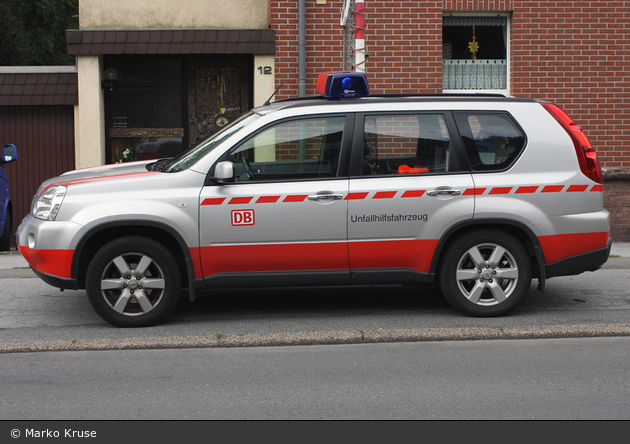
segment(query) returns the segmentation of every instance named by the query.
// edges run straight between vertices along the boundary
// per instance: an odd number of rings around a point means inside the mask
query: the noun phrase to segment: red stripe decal
[[[469,188],[462,194],[465,195],[481,195],[485,192],[486,188]]]
[[[550,264],[562,259],[591,251],[605,248],[607,244],[610,232],[597,232],[595,233],[583,233],[542,236],[538,238],[541,244],[545,258],[546,264]]]
[[[377,192],[373,197],[373,199],[385,199],[392,198],[396,195],[397,191],[385,191],[387,192],[381,191],[383,192]]]
[[[594,185],[591,190],[591,192],[603,192],[604,190],[604,186],[602,185]]]
[[[588,187],[588,185],[572,185],[568,188],[567,192],[585,192]]]
[[[287,271],[314,270],[349,270],[348,253],[349,251],[353,269],[396,268],[405,268],[425,273],[429,272],[431,263],[438,240],[405,240],[403,241],[377,241],[371,242],[363,241],[346,243],[341,242],[283,244],[211,246],[198,249],[203,273],[195,268],[195,276],[208,276],[218,273]],[[263,260],[248,260],[248,258],[266,258]],[[198,253],[191,248],[193,257]]]
[[[552,186],[545,186],[541,192],[543,193],[547,193],[560,192],[565,187],[562,185],[556,185]]]
[[[349,249],[351,261],[350,264],[352,269],[405,268],[414,270],[425,273],[429,272],[435,249],[439,240],[405,240],[403,241],[379,241],[369,242],[365,241],[349,243]]]
[[[361,200],[366,198],[369,193],[365,192],[358,192],[354,193],[350,193],[346,196],[345,200]]]
[[[203,205],[220,205],[227,199],[225,198],[207,198],[200,204]]]
[[[22,255],[32,267],[38,271],[49,275],[68,279],[71,278],[71,267],[74,250],[40,250],[32,249],[26,246],[18,246],[19,250]]]
[[[509,194],[512,189],[512,187],[495,187],[497,188],[492,188],[489,194]]]
[[[307,197],[307,195],[289,195],[282,201],[285,202],[303,202]]]
[[[211,246],[201,248],[200,253],[203,275],[208,276],[217,273],[244,272],[289,271],[310,270],[349,270],[347,242],[328,242],[326,243],[304,243],[282,244]]]
[[[424,195],[425,191],[426,190],[407,190],[409,191],[405,191],[401,197],[403,198],[407,198],[420,197]]]
[[[229,201],[228,205],[248,204],[253,198],[254,197],[234,197]]]
[[[537,186],[522,186],[518,188],[515,193],[518,194],[526,194],[535,193],[539,187]]]
[[[256,203],[273,203],[277,202],[280,198],[282,196],[262,196],[257,199]]]
[[[44,191],[53,186],[59,185],[63,185],[67,186],[77,184],[93,182],[109,180],[120,179],[125,179],[129,178],[146,176],[155,175],[161,173],[154,171],[148,171],[146,172],[132,173],[115,175],[94,177],[64,181],[59,182],[48,185],[44,190],[43,188],[41,195]]]
[[[200,248],[198,247],[193,247],[189,248],[193,265],[195,278],[199,279],[203,278],[203,275],[201,265]]]

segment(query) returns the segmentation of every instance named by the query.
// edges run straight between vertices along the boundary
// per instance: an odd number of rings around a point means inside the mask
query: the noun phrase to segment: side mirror
[[[229,161],[222,161],[217,163],[215,167],[214,175],[214,179],[219,182],[228,182],[233,181],[234,177],[234,164]]]
[[[2,163],[8,163],[16,160],[17,158],[17,150],[14,144],[6,144],[4,146],[2,158],[0,159]]]

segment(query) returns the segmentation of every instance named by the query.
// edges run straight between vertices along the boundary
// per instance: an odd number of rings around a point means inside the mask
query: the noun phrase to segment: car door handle
[[[313,195],[307,196],[307,199],[313,201],[334,200],[342,200],[344,196],[340,194],[319,194],[317,195]]]
[[[453,196],[457,196],[462,194],[461,190],[449,189],[435,189],[437,190],[428,191],[427,194],[429,196],[444,196],[448,195]]]

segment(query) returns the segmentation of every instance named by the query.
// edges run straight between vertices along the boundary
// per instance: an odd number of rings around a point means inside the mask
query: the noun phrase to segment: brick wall
[[[597,150],[603,166],[630,169],[630,145],[625,133],[630,130],[630,52],[625,44],[630,38],[630,9],[626,1],[513,1],[515,5],[512,22],[512,95],[553,101],[560,106],[582,126]]]
[[[432,92],[441,91],[442,80],[441,71],[441,38],[442,0],[426,1],[421,2],[415,1],[368,0],[366,16],[366,50],[370,56],[366,63],[371,90],[378,93],[415,92]],[[340,24],[343,0],[328,0],[325,5],[317,5],[315,1],[306,1],[306,19],[307,95],[314,94],[317,75],[323,71],[342,71],[344,56],[344,29]],[[298,2],[294,0],[270,0],[270,27],[276,30],[276,84],[284,83],[284,87],[277,93],[277,98],[284,98],[298,95]]]
[[[630,242],[630,173],[623,172],[618,178],[612,178],[605,181],[604,204],[605,208],[611,213],[611,235],[615,241],[619,241]]]
[[[598,152],[602,166],[630,171],[630,142],[626,134],[630,129],[630,51],[627,44],[630,40],[630,9],[627,1],[513,0],[431,0],[423,1],[365,0],[366,24],[366,49],[370,56],[365,65],[371,89],[374,93],[415,92],[442,92],[442,15],[446,12],[510,12],[510,91],[512,95],[552,101],[565,110],[584,130]],[[307,22],[307,94],[313,94],[317,73],[325,71],[340,71],[343,67],[343,29],[339,23],[343,0],[328,0],[324,6],[308,0],[306,4]],[[276,83],[286,82],[276,98],[295,97],[298,93],[298,2],[294,0],[270,0],[270,27],[276,30]],[[630,240],[630,226],[622,219],[628,216],[628,201],[619,200],[621,195],[630,196],[630,179],[616,180],[605,183],[607,208],[613,213],[614,230],[621,229],[626,239]],[[619,187],[625,187],[623,192],[618,192]]]
[[[594,1],[454,0],[414,1],[366,0],[366,49],[370,55],[366,65],[372,91],[377,93],[408,92],[442,92],[442,12],[471,11],[511,12],[511,93],[516,96],[554,101],[581,125],[597,149],[603,166],[630,169],[630,150],[625,133],[630,130],[630,50],[626,47],[630,37],[630,9],[626,1]],[[340,71],[343,67],[343,29],[339,23],[343,0],[328,0],[325,5],[318,5],[313,1],[307,1],[307,94],[313,94],[317,74],[324,71]],[[296,0],[270,0],[270,27],[276,30],[276,83],[286,82],[277,98],[298,95],[298,8]]]

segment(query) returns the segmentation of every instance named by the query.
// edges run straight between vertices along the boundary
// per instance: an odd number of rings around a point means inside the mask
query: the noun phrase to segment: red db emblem
[[[231,213],[231,220],[233,226],[241,226],[254,225],[255,223],[254,210],[233,210]]]

